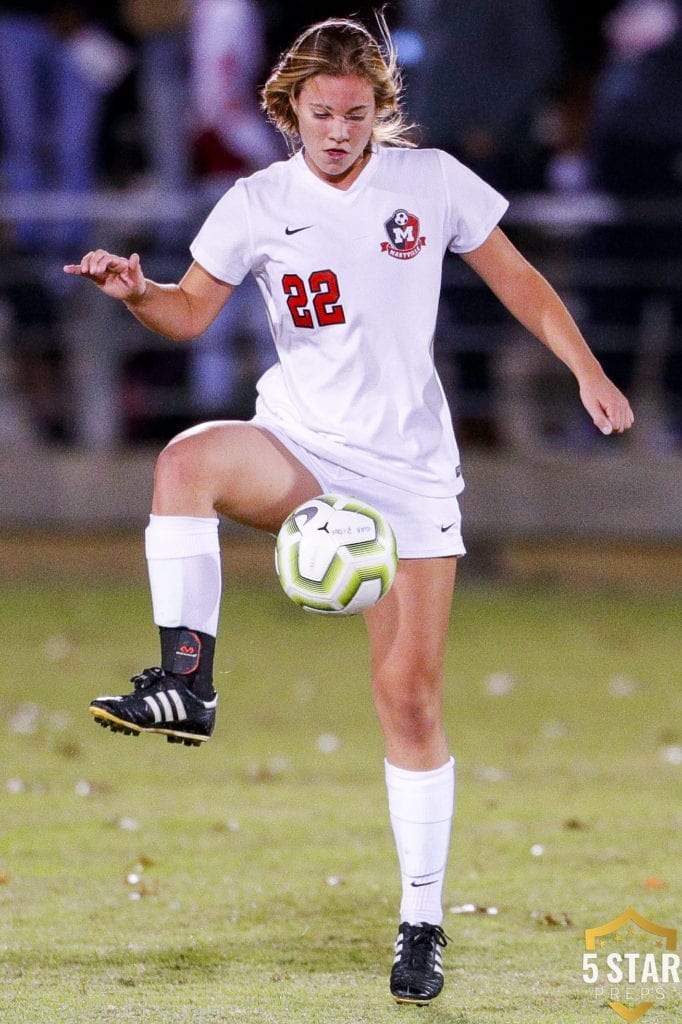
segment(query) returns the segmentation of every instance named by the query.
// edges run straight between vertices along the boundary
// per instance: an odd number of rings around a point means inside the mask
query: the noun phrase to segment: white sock
[[[424,922],[439,925],[443,920],[442,891],[449,850],[455,788],[455,761],[451,759],[440,768],[429,771],[414,771],[398,768],[385,762],[390,817],[397,849],[402,879],[402,896],[400,908],[400,920],[413,924]]]
[[[152,598],[154,621],[158,626],[169,627],[183,626],[217,636],[222,580],[217,518],[152,515],[144,536]]]

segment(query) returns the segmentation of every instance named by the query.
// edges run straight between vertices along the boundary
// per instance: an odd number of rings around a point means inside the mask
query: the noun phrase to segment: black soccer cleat
[[[88,710],[99,724],[113,731],[135,736],[141,733],[158,733],[166,735],[168,742],[183,743],[188,746],[198,746],[209,739],[214,729],[217,701],[217,694],[212,701],[205,702],[194,695],[185,684],[181,677],[152,666],[130,680],[136,686],[132,693],[117,697],[103,696],[92,701]]]
[[[396,1002],[424,1005],[439,995],[443,987],[444,980],[441,949],[446,946],[449,938],[440,926],[423,922],[414,926],[404,921],[400,924],[395,946],[395,957],[390,976],[390,990]]]

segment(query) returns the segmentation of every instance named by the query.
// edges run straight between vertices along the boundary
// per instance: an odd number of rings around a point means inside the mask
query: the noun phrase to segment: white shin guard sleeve
[[[455,791],[455,759],[451,759],[439,769],[423,772],[397,768],[387,762],[385,764],[390,816],[401,870],[402,892],[400,920],[415,924],[425,921],[439,925],[442,921],[442,892],[449,850]]]
[[[217,636],[222,582],[217,518],[152,515],[144,536],[154,618],[157,626],[172,627],[183,626]]]

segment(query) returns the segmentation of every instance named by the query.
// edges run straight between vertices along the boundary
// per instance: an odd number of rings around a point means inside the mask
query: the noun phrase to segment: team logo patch
[[[389,242],[381,242],[381,251],[397,259],[404,260],[417,256],[426,243],[426,238],[420,235],[420,225],[417,216],[404,209],[397,209],[384,225]]]

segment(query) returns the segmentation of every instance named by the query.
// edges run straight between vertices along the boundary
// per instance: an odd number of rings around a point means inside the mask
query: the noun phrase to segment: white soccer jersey
[[[258,381],[257,413],[262,422],[276,426],[311,451],[338,464],[414,493],[451,496],[463,488],[451,416],[433,363],[433,341],[439,301],[443,258],[447,249],[460,254],[474,250],[487,238],[508,206],[505,199],[463,165],[442,151],[379,147],[348,190],[337,189],[320,179],[308,168],[301,153],[238,181],[218,202],[191,245],[192,256],[206,271],[226,283],[239,284],[249,271],[254,274],[264,298],[279,361]]]

